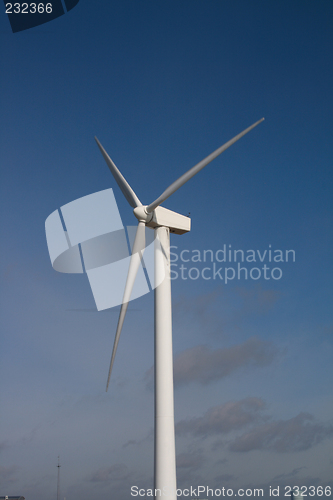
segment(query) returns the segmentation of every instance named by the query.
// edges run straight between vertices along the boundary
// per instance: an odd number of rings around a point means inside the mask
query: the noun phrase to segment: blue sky
[[[293,485],[332,486],[332,182],[332,5],[331,1],[258,2],[197,1],[89,2],[82,0],[72,11],[50,23],[13,35],[5,12],[0,16],[1,54],[1,248],[1,382],[0,495],[24,495],[26,499],[47,500],[56,497],[57,455],[61,460],[61,496],[68,500],[103,495],[129,499],[131,484],[147,488],[153,486],[153,397],[150,372],[153,362],[153,294],[149,294],[131,303],[122,334],[108,394],[104,390],[117,320],[118,309],[97,312],[86,275],[59,274],[52,269],[45,240],[44,220],[60,206],[102,189],[113,188],[124,225],[136,224],[134,215],[112,177],[93,139],[97,136],[144,204],[152,202],[180,175],[232,137],[262,117],[266,120],[223,154],[164,203],[165,207],[184,214],[191,213],[192,229],[188,235],[172,237],[173,252],[226,248],[264,251],[269,249],[294,250],[297,261],[277,264],[283,273],[280,280],[189,280],[172,281],[175,372],[175,408],[178,486],[182,488],[203,484],[213,487],[245,488]],[[204,263],[186,263],[201,270]]]

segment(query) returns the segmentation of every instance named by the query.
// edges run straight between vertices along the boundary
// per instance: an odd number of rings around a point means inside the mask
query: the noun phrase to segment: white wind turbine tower
[[[160,206],[164,201],[214,159],[261,122],[262,118],[219,148],[189,170],[173,183],[150,205],[143,205],[135,193],[106,152],[96,137],[94,137],[108,166],[123,194],[133,209],[134,215],[139,221],[132,251],[127,280],[125,287],[113,348],[106,389],[108,389],[110,378],[119,339],[131,294],[145,247],[145,225],[155,229],[155,282],[160,283],[155,289],[155,461],[155,498],[168,495],[168,500],[176,500],[176,469],[174,423],[173,371],[171,285],[170,276],[170,232],[181,234],[190,231],[190,219]]]

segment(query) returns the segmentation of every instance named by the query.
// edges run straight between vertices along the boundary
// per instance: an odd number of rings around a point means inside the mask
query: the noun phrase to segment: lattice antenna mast
[[[60,491],[60,466],[61,468],[60,462],[60,458],[58,455],[58,462],[57,469],[58,467],[57,482],[57,500],[61,500],[59,499]]]

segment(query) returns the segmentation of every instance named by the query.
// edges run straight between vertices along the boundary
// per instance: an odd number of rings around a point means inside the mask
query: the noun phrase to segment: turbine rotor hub
[[[146,210],[147,206],[138,206],[140,207],[136,207],[133,211],[136,218],[140,221],[147,223],[151,221],[153,217],[153,213],[148,213]]]

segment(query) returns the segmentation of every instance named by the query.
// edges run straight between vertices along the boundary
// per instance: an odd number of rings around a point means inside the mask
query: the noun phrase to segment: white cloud
[[[192,382],[196,382],[205,385],[225,377],[237,370],[242,368],[257,367],[264,367],[269,365],[277,358],[280,353],[276,347],[271,342],[263,341],[257,338],[251,338],[244,343],[227,348],[211,349],[204,345],[198,346],[185,350],[176,357],[174,361],[174,383],[176,388]],[[153,385],[153,367],[146,372],[145,376],[146,386],[151,389]]]
[[[325,439],[333,435],[333,426],[314,421],[314,416],[303,412],[296,416],[287,420],[282,420],[266,423],[250,431],[235,439],[229,446],[230,451],[245,452],[255,450],[270,450],[278,452],[289,452],[307,450]]]
[[[249,430],[229,441],[228,450],[236,452],[247,452],[253,450],[270,450],[276,452],[294,452],[306,450],[312,447],[333,435],[333,425],[316,421],[311,414],[303,412],[289,419],[273,421],[271,416],[264,414],[265,404],[261,398],[252,397],[235,402],[230,402],[211,408],[201,417],[183,420],[176,425],[176,430],[179,435],[188,434],[194,436],[206,438],[213,435],[226,435],[236,431],[243,431],[246,426]],[[212,449],[226,446],[226,441],[219,440],[214,443]]]
[[[180,434],[190,433],[196,436],[203,436],[205,437],[210,435],[228,433],[232,431],[240,429],[249,424],[262,419],[260,412],[265,407],[265,403],[261,399],[253,397],[236,402],[228,402],[219,406],[216,406],[210,409],[201,417],[181,421],[176,424],[176,432]]]

